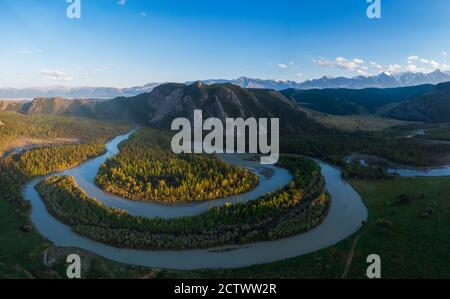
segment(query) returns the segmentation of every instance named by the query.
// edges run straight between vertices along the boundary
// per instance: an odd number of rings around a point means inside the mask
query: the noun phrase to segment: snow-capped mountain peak
[[[365,88],[390,88],[412,86],[426,84],[437,84],[450,81],[450,73],[438,69],[430,73],[412,72],[397,73],[388,71],[372,76],[364,76],[360,75],[351,78],[324,76],[318,79],[310,79],[300,83],[294,81],[284,80],[273,80],[249,78],[243,76],[233,80],[223,79],[215,79],[203,80],[204,84],[223,84],[225,83],[237,85],[244,88],[258,88],[280,90],[291,89],[314,89],[337,88],[362,89]],[[69,87],[59,86],[17,89],[11,88],[0,88],[0,98],[22,98],[49,97],[57,96],[67,98],[111,98],[121,96],[133,96],[151,91],[155,87],[163,83],[149,83],[142,86],[137,86],[128,88],[96,87]],[[189,84],[195,81],[185,83]]]

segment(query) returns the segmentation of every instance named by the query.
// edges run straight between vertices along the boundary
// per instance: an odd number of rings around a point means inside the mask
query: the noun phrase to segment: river
[[[326,163],[319,161],[326,183],[326,187],[332,198],[329,214],[319,226],[305,233],[288,238],[273,241],[259,242],[241,246],[231,246],[209,249],[170,251],[150,251],[126,249],[120,249],[85,238],[72,232],[70,228],[50,215],[34,187],[42,178],[35,179],[27,184],[23,190],[24,198],[32,203],[31,219],[38,231],[57,246],[66,247],[77,247],[97,254],[110,260],[132,265],[161,268],[189,270],[193,269],[236,268],[272,262],[307,254],[333,245],[357,232],[368,216],[368,212],[359,194],[346,182],[342,179],[340,170]],[[194,204],[168,205],[130,201],[102,191],[94,183],[94,179],[101,164],[118,152],[118,144],[128,138],[131,133],[116,137],[105,145],[108,152],[75,168],[54,175],[73,175],[81,188],[86,191],[89,196],[95,197],[109,206],[123,209],[134,215],[169,218],[200,214],[213,206],[223,205],[229,202],[246,201],[255,199],[287,184],[291,179],[291,175],[287,170],[274,166],[270,166],[271,176],[262,175],[267,171],[259,163],[246,160],[241,156],[221,157],[229,162],[252,169],[258,173],[260,180],[259,186],[250,192],[240,195],[219,200]]]

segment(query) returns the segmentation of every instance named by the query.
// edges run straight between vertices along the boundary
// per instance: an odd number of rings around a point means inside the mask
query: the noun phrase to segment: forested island
[[[70,226],[77,233],[97,241],[123,248],[144,249],[172,249],[205,248],[233,244],[243,244],[263,240],[272,240],[290,236],[307,231],[320,224],[327,214],[330,202],[330,198],[324,190],[324,180],[320,173],[320,168],[316,162],[305,158],[289,158],[283,157],[278,164],[292,172],[293,178],[290,184],[284,188],[253,201],[217,207],[197,216],[169,219],[149,218],[132,216],[121,210],[109,208],[95,199],[89,197],[79,188],[72,177],[53,176],[39,183],[36,188],[48,209],[56,218]]]
[[[258,176],[246,169],[228,164],[212,155],[196,154],[198,155],[185,154],[177,155],[172,152],[170,146],[170,135],[166,132],[156,130],[148,128],[142,128],[119,146],[120,153],[107,161],[102,165],[96,178],[96,184],[104,190],[132,200],[173,202],[188,202],[212,200],[243,193],[253,189],[259,182]]]

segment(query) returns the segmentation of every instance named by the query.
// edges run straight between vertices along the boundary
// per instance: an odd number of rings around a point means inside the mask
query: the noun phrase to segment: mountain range
[[[230,83],[214,84],[209,85],[199,81],[191,84],[167,83],[153,88],[151,92],[147,92],[131,97],[119,97],[109,100],[65,99],[58,97],[36,98],[32,101],[0,101],[0,110],[9,110],[31,115],[46,114],[121,120],[129,120],[143,124],[168,129],[174,118],[185,117],[193,121],[193,110],[202,109],[204,118],[215,117],[222,119],[230,118],[280,118],[280,134],[288,134],[306,132],[318,132],[324,129],[312,116],[311,110],[334,115],[374,115],[403,120],[429,122],[450,122],[450,82],[434,85],[428,84],[409,87],[354,89],[314,89],[310,90],[288,89],[282,91],[258,88],[244,88]]]
[[[411,72],[399,73],[394,73],[384,72],[374,76],[357,76],[352,78],[338,77],[324,77],[320,79],[312,80],[308,80],[292,88],[299,89],[313,89],[336,88],[361,89],[370,88],[392,88],[412,86],[427,84],[437,84],[450,81],[450,74],[439,70],[429,73],[420,73],[422,72],[415,73]]]
[[[307,112],[292,100],[288,98],[278,91],[266,89],[245,89],[232,84],[223,84],[207,85],[200,81],[189,85],[177,83],[168,83],[156,87],[150,92],[131,97],[119,97],[114,99],[98,101],[88,100],[71,100],[58,97],[42,98],[37,98],[32,101],[14,102],[0,102],[0,109],[14,111],[29,115],[59,115],[120,120],[130,120],[145,125],[162,128],[169,129],[174,118],[185,117],[193,121],[194,110],[202,109],[204,119],[211,117],[216,117],[223,120],[227,118],[280,118],[280,135],[296,133],[315,132],[325,131],[324,127],[311,118]]]
[[[358,76],[350,78],[342,77],[332,77],[326,76],[319,79],[309,80],[299,83],[293,81],[256,79],[245,77],[231,80],[221,79],[213,79],[203,80],[204,83],[208,85],[229,83],[244,88],[272,89],[276,90],[295,89],[307,90],[312,89],[346,88],[351,89],[378,88],[391,88],[411,86],[426,84],[437,84],[450,81],[450,73],[439,70],[429,73],[414,73],[410,72],[400,73],[394,73],[384,72],[375,76]],[[57,86],[42,88],[26,88],[22,89],[10,88],[0,88],[0,98],[7,99],[12,99],[23,98],[32,99],[38,97],[59,97],[76,99],[82,98],[89,99],[93,98],[98,99],[108,99],[123,96],[129,97],[152,91],[155,87],[164,83],[149,83],[145,85],[128,88],[98,87],[71,87]],[[195,81],[184,83],[190,85]]]
[[[0,98],[5,99],[31,99],[39,97],[60,97],[70,99],[78,99],[82,98],[87,99],[109,99],[121,96],[133,96],[147,92],[149,92],[155,87],[162,83],[149,83],[145,85],[127,88],[101,87],[77,87],[55,86],[44,87],[26,88],[21,89],[17,88],[0,88]]]

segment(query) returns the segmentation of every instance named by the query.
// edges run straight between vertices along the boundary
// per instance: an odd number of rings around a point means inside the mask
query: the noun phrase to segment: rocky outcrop
[[[166,84],[155,88],[148,96],[148,109],[151,116],[148,121],[151,125],[165,128],[169,128],[173,119],[179,117],[186,117],[193,123],[194,111],[197,109],[202,110],[204,119],[214,117],[224,120],[227,118],[247,118],[251,117],[258,118],[280,118],[280,133],[283,134],[306,132],[316,132],[320,130],[324,130],[323,127],[308,117],[308,115],[302,108],[279,92],[278,91],[258,89],[246,89],[230,84],[218,84],[208,85],[198,81],[190,85],[178,84]]]

